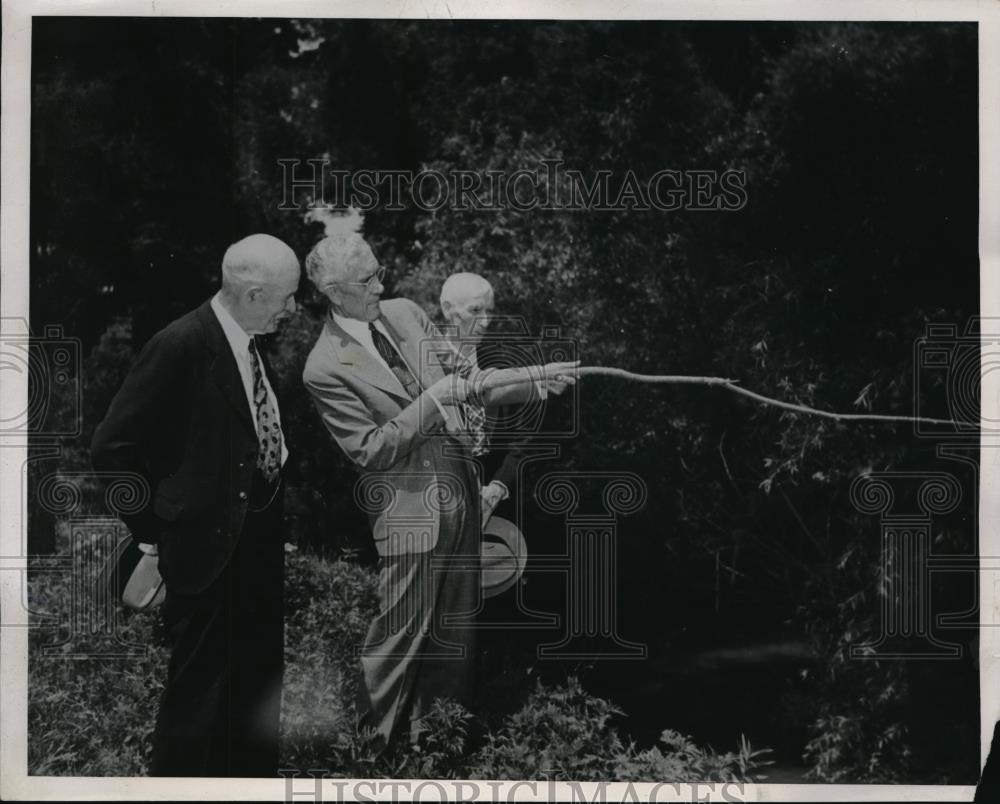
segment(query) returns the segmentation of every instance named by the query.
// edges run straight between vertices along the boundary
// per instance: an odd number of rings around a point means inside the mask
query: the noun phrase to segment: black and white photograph
[[[0,457],[3,469],[0,646],[4,799],[118,799],[719,801],[826,800],[1000,801],[1000,597],[994,457],[1000,320],[991,279],[1000,227],[990,182],[998,126],[995,10],[973,3],[879,3],[839,20],[836,4],[656,4],[627,9],[498,3],[496,7],[247,3],[212,10],[179,2],[82,4],[5,3]]]

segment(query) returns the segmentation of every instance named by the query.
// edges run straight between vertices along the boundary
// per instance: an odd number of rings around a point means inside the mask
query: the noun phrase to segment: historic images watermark
[[[738,211],[745,207],[748,201],[746,176],[743,170],[688,169],[682,170],[667,168],[641,175],[630,169],[619,175],[603,168],[589,173],[564,167],[563,159],[541,159],[536,167],[510,171],[496,170],[423,169],[419,171],[362,169],[353,171],[334,169],[327,158],[281,158],[283,195],[278,210],[297,210],[319,205],[340,209],[400,211],[413,208],[431,212],[446,208],[463,211],[521,211],[550,210],[573,211]]]
[[[313,769],[304,772],[297,769],[280,769],[279,773],[285,780],[285,801],[289,804],[296,802],[349,801],[426,801],[509,802],[527,800],[564,801],[582,804],[602,804],[608,801],[638,802],[746,802],[745,784],[736,782],[702,783],[661,782],[655,783],[619,783],[601,782],[584,784],[551,780],[493,781],[474,782],[459,780],[443,781],[421,780],[348,780],[330,778],[329,770]]]

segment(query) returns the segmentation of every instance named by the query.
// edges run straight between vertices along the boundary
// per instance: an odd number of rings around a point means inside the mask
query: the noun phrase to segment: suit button
[[[249,497],[245,491],[241,491],[240,493],[239,491],[239,497],[241,500],[245,500]]]
[[[245,466],[245,462],[241,462],[238,464],[239,468],[244,468]]]
[[[429,468],[431,464],[431,462],[430,461],[425,459],[423,462],[423,465],[425,468]]]

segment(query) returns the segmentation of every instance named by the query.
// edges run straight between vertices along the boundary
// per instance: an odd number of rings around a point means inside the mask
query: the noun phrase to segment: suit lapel
[[[234,407],[238,418],[253,436],[257,438],[256,428],[252,420],[243,383],[234,355],[220,323],[211,308],[210,303],[206,302],[198,310],[198,316],[206,336],[206,345],[213,356],[210,368],[210,373],[226,400]]]
[[[437,357],[438,345],[448,348],[446,344],[436,344],[420,329],[413,328],[408,320],[401,320],[393,315],[387,315],[384,307],[380,320],[392,336],[403,358],[416,378],[423,391],[444,375],[439,357]]]
[[[449,360],[448,353],[452,351],[450,345],[443,341],[436,341],[425,333],[423,329],[413,326],[411,318],[399,318],[391,314],[387,315],[383,305],[380,320],[393,337],[404,359],[424,390],[446,374],[443,365]],[[450,412],[446,428],[448,433],[457,440],[471,447],[471,436],[465,428],[465,418],[459,405],[447,405],[443,407]]]
[[[336,324],[332,317],[327,317],[326,330],[338,360],[343,364],[351,366],[355,375],[366,382],[404,400],[409,400],[409,396],[395,375],[381,364],[368,350]]]

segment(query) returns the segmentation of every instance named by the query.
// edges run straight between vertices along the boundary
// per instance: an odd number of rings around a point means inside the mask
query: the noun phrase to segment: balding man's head
[[[492,316],[494,301],[494,295],[492,287],[486,279],[475,273],[461,272],[449,276],[442,286],[440,297],[441,310],[444,317],[456,330],[458,338],[467,343],[478,343],[489,326]]]
[[[233,244],[225,252],[222,265],[223,287],[231,286],[237,288],[247,283],[252,283],[280,281],[294,275],[297,280],[300,270],[298,259],[290,247],[278,238],[265,234],[253,234]]]
[[[231,245],[223,256],[222,271],[222,300],[226,307],[243,329],[250,335],[274,332],[283,319],[295,310],[294,294],[297,289],[300,275],[299,261],[292,249],[281,240],[266,234],[253,234]]]

